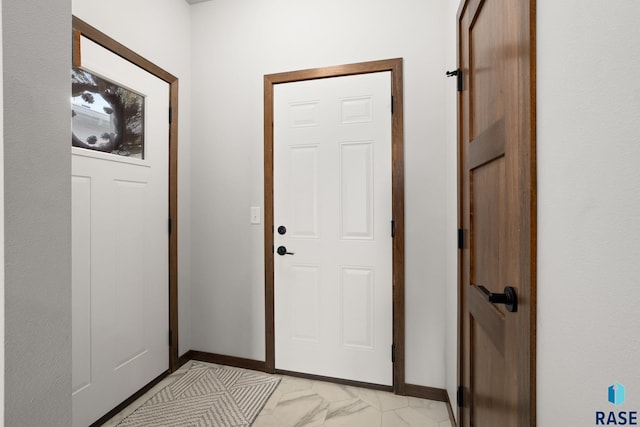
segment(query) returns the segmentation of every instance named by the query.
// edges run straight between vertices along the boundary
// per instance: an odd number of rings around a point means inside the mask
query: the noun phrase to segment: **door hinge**
[[[169,109],[168,115],[169,114],[168,120],[169,118],[169,124],[173,123],[172,122],[172,115],[173,117],[172,111],[172,107],[170,104]]]
[[[451,77],[456,76],[457,78],[457,91],[462,93],[463,89],[463,72],[461,69],[457,69],[454,71],[447,71],[446,74],[447,77]]]
[[[392,363],[395,363],[396,357],[396,349],[395,344],[392,344],[391,349],[391,359]]]
[[[391,114],[394,114],[394,96],[391,96]]]
[[[464,243],[465,230],[463,229],[458,229],[457,243],[458,249],[464,249]]]
[[[391,237],[394,238],[395,236],[395,220],[392,220],[391,223]]]
[[[168,218],[168,233],[171,234],[172,232],[172,222],[171,218]]]
[[[172,344],[172,332],[173,331],[169,330],[168,337],[169,342],[169,346],[173,345]]]
[[[457,390],[457,394],[456,399],[457,397],[457,403],[459,407],[464,407],[464,387],[461,385],[460,385]]]

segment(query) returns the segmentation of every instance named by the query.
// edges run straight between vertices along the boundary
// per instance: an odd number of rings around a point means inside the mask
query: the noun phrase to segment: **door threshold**
[[[394,392],[393,386],[382,385],[378,384],[358,381],[318,375],[291,371],[275,369],[275,374],[301,378],[310,380],[328,382],[337,384],[370,389],[389,392]]]

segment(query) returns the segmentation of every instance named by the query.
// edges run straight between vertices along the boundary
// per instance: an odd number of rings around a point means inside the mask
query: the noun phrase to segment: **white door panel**
[[[391,131],[391,84],[389,72],[280,84],[274,86],[274,227],[286,226],[285,235],[274,233],[275,249],[284,245],[293,255],[274,255],[275,286],[275,362],[278,369],[387,385],[392,385],[391,345],[392,341],[392,251],[391,222],[392,218]]]
[[[168,240],[167,229],[168,207],[168,124],[169,89],[168,84],[83,37],[81,44],[83,69],[136,91],[145,97],[144,159],[137,159],[72,147],[72,241],[73,247],[72,270],[73,328],[72,333],[73,361],[73,425],[77,427],[89,425],[168,369]]]

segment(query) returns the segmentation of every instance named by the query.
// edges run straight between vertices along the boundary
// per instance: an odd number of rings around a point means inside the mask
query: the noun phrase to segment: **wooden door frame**
[[[179,368],[178,341],[178,244],[178,214],[177,206],[178,194],[177,162],[178,146],[178,78],[174,76],[110,37],[73,15],[72,19],[73,37],[73,66],[78,67],[82,66],[80,44],[81,36],[85,37],[169,84],[170,90],[169,125],[169,174],[168,191],[169,209],[168,216],[169,226],[168,247],[169,275],[168,280],[169,302],[169,370],[172,372]]]
[[[529,171],[520,174],[519,179],[529,185],[528,192],[522,196],[526,206],[524,223],[529,224],[520,233],[519,238],[527,248],[518,254],[521,267],[520,276],[522,282],[528,282],[530,287],[528,294],[518,296],[519,300],[525,303],[526,317],[522,322],[529,327],[530,337],[519,350],[519,360],[528,359],[528,366],[517,374],[528,377],[528,389],[519,388],[518,393],[529,397],[529,405],[524,412],[519,409],[518,420],[520,426],[536,427],[536,360],[537,342],[536,338],[537,310],[537,191],[536,172],[537,168],[536,147],[536,0],[522,0],[519,9],[520,14],[518,23],[522,38],[528,42],[528,46],[518,46],[525,53],[520,56],[521,66],[517,83],[522,94],[521,102],[526,119],[526,125],[522,132],[528,145],[519,152],[522,163],[529,165]],[[457,96],[457,128],[458,226],[459,238],[458,261],[458,314],[457,339],[458,343],[457,362],[458,400],[462,399],[464,403],[458,401],[457,421],[460,426],[468,399],[468,391],[460,388],[464,380],[464,353],[466,346],[463,327],[465,317],[463,299],[467,297],[467,289],[464,283],[464,250],[469,250],[469,231],[464,229],[464,160],[461,154],[463,150],[463,122],[464,102],[469,103],[469,70],[460,68],[463,53],[460,49],[462,21],[468,7],[474,17],[485,0],[461,0],[457,13],[456,26],[456,42],[459,77],[463,81]]]
[[[274,85],[300,81],[391,71],[392,119],[392,213],[395,224],[395,236],[393,240],[393,343],[395,350],[395,361],[393,365],[393,391],[399,394],[405,394],[405,315],[404,292],[404,163],[403,144],[404,140],[403,129],[403,87],[402,58],[367,62],[273,74],[264,76],[264,218],[265,288],[266,372],[276,373],[275,364],[274,286],[274,222],[273,213],[274,209],[273,190],[273,116],[274,112],[273,99]]]

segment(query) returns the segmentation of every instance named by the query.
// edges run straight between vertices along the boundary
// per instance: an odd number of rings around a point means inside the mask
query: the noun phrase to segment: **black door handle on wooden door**
[[[517,312],[517,296],[516,292],[514,288],[510,286],[504,287],[504,293],[493,293],[489,291],[486,287],[479,285],[475,285],[483,294],[486,299],[490,302],[496,304],[504,304],[508,312]]]

